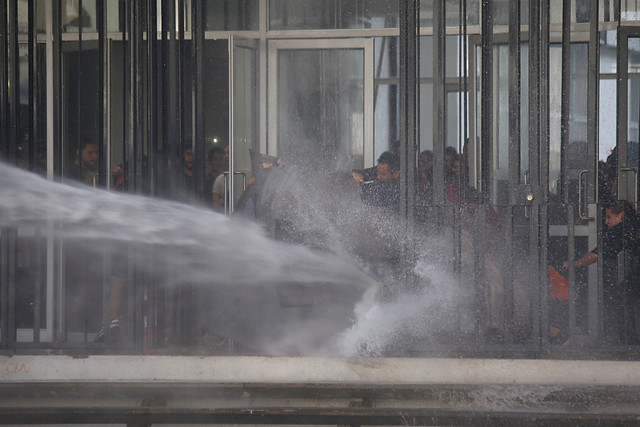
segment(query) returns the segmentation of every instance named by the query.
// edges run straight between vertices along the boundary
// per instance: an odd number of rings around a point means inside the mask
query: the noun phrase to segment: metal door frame
[[[618,52],[617,63],[617,83],[616,87],[617,95],[617,126],[616,143],[618,160],[617,164],[618,194],[618,199],[624,199],[636,204],[638,203],[637,196],[637,183],[635,193],[629,197],[628,190],[628,182],[630,173],[634,173],[636,182],[638,181],[638,169],[637,165],[628,165],[628,109],[629,105],[628,92],[628,38],[640,38],[640,27],[621,27],[618,29],[617,40],[617,48]]]

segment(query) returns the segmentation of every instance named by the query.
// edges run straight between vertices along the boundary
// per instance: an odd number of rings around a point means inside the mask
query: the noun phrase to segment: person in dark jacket
[[[616,344],[635,344],[640,343],[635,326],[635,305],[640,295],[640,270],[639,266],[640,250],[640,228],[637,215],[632,205],[625,201],[618,201],[605,209],[605,221],[607,229],[602,239],[602,248],[597,247],[573,262],[576,268],[584,267],[596,262],[602,256],[603,274],[603,315],[605,335],[611,338]],[[620,252],[624,254],[625,264],[624,280],[618,282],[618,256]],[[567,270],[569,264],[566,260],[561,268]]]

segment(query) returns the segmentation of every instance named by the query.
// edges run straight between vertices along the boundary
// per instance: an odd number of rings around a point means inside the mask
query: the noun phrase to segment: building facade
[[[397,151],[400,161],[396,236],[402,236],[392,263],[360,257],[384,288],[399,281],[409,288],[454,278],[465,303],[442,315],[442,339],[429,336],[384,349],[381,355],[546,356],[557,353],[603,357],[636,348],[634,339],[612,340],[606,318],[608,268],[602,259],[587,268],[561,266],[603,244],[605,208],[618,198],[638,206],[640,5],[627,0],[505,1],[301,1],[297,0],[67,1],[6,0],[0,3],[0,25],[3,86],[0,92],[2,160],[47,180],[56,203],[76,211],[78,202],[59,188],[71,181],[127,198],[131,195],[174,201],[206,210],[211,191],[209,151],[229,144],[224,210],[228,215],[245,206],[243,197],[256,173],[252,152],[282,159],[286,165],[335,177],[373,166],[384,151]],[[1,346],[3,353],[68,352],[146,354],[203,351],[228,354],[272,354],[222,333],[210,333],[198,314],[226,304],[208,300],[198,285],[171,286],[157,253],[175,240],[150,242],[127,229],[136,225],[92,214],[92,226],[111,235],[60,233],[79,224],[52,209],[55,224],[42,215],[29,224],[16,218],[2,223]],[[313,246],[317,230],[286,229],[293,221],[281,212],[264,226],[269,237]],[[128,321],[120,340],[95,340],[115,316]],[[449,274],[446,279],[418,272],[424,254]],[[559,298],[548,293],[558,283],[549,266],[565,275],[568,297]],[[313,224],[335,223],[342,212],[317,209]],[[617,284],[632,268],[620,255],[616,261]],[[633,319],[632,297],[624,294],[620,303],[626,319]],[[335,186],[327,194],[353,199],[353,187]],[[21,189],[26,206],[39,205],[31,186]],[[425,176],[420,160],[422,152],[432,156],[432,169]],[[227,251],[243,255],[246,246],[229,245]],[[185,224],[199,216],[185,207]],[[87,193],[93,210],[104,203]],[[418,248],[435,246],[446,241],[434,254]],[[176,268],[190,270],[190,262],[175,263]],[[329,199],[322,198],[309,202],[317,208]],[[155,243],[157,252],[142,247]]]

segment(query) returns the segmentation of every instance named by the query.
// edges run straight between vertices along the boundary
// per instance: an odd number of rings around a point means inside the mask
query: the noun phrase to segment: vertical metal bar
[[[61,22],[62,18],[61,2],[53,2],[52,9],[52,33],[53,55],[52,71],[53,77],[53,101],[52,105],[53,113],[53,169],[54,177],[59,179],[62,175],[63,161],[62,132],[62,38],[61,34],[62,26]]]
[[[419,61],[418,57],[419,41],[418,27],[419,23],[419,2],[412,0],[400,3],[400,67],[399,71],[400,83],[400,133],[401,179],[401,201],[402,217],[407,218],[413,217],[412,206],[415,182],[415,169],[418,129],[417,105],[418,101],[418,79]]]
[[[575,260],[575,214],[574,207],[570,205],[568,158],[568,152],[570,129],[570,122],[569,118],[570,108],[571,40],[571,0],[563,0],[562,25],[561,76],[561,126],[560,130],[561,140],[561,186],[560,190],[563,203],[567,206],[567,224],[568,230],[567,239],[567,260]],[[569,284],[569,313],[569,335],[574,337],[576,325],[576,304],[575,297],[576,293],[575,270],[573,263],[569,262],[568,278]]]
[[[540,182],[539,156],[540,132],[540,0],[531,0],[529,6],[529,128],[529,176],[531,188],[539,188]],[[540,236],[539,221],[539,214],[540,206],[537,200],[532,203],[529,224],[529,271],[534,272],[539,271],[540,256],[539,245]],[[532,323],[534,336],[539,338],[539,344],[542,348],[547,332],[542,330],[541,319],[542,301],[548,298],[548,289],[541,289],[541,285],[536,279],[537,287],[536,302]],[[531,277],[536,277],[534,273]],[[531,190],[535,195],[535,191]]]
[[[108,188],[111,188],[111,176],[110,171],[111,157],[108,149],[109,145],[109,134],[108,127],[109,119],[108,115],[109,109],[109,80],[108,40],[106,36],[107,31],[106,14],[106,2],[103,0],[96,0],[96,25],[98,33],[98,53],[99,57],[98,76],[99,92],[102,100],[98,103],[98,115],[97,119],[98,127],[98,136],[99,158],[105,160],[99,162],[99,186]]]
[[[561,126],[560,130],[561,136],[561,170],[562,184],[561,191],[563,203],[568,204],[570,200],[569,188],[568,163],[568,152],[567,148],[569,143],[570,127],[569,113],[570,101],[570,74],[571,70],[570,65],[571,39],[571,0],[563,0],[562,34],[561,69]]]
[[[9,249],[7,241],[6,229],[2,229],[2,233],[0,236],[0,314],[0,330],[2,333],[0,336],[0,349],[5,349],[9,348],[8,342],[9,320],[9,281],[9,262],[8,258],[9,254]]]
[[[480,156],[481,164],[480,177],[481,191],[484,203],[489,200],[492,163],[493,127],[493,47],[493,29],[494,13],[492,0],[482,0],[481,5],[481,101],[481,137]],[[483,260],[480,254],[480,236],[474,236],[474,275],[477,282],[475,295],[478,302],[476,314],[476,337],[480,338],[484,329],[485,314],[486,310],[484,282],[484,269]]]
[[[481,5],[481,32],[481,91],[482,97],[480,102],[481,110],[481,145],[480,149],[481,165],[481,190],[485,200],[488,198],[490,190],[491,168],[492,168],[491,155],[491,148],[493,140],[493,57],[493,0],[482,0]]]
[[[146,105],[147,127],[146,131],[147,141],[147,184],[150,195],[157,195],[157,172],[158,134],[158,68],[157,0],[147,0],[146,5],[147,38],[146,51]],[[143,352],[153,346],[153,338],[157,331],[157,323],[150,320],[156,319],[157,309],[156,302],[159,288],[151,281],[145,281],[143,285],[142,320],[141,348]],[[153,265],[153,254],[148,264]]]
[[[128,149],[129,133],[130,95],[130,80],[129,76],[130,66],[130,58],[128,44],[130,39],[129,34],[130,23],[129,20],[130,15],[129,11],[130,5],[128,0],[120,0],[120,29],[122,37],[121,50],[122,76],[122,104],[121,119],[123,126],[119,136],[122,152],[124,169],[123,173],[130,179],[134,179],[135,170],[134,165],[131,161]],[[131,182],[129,188],[134,184]]]
[[[437,1],[433,3],[433,78],[433,153],[434,157],[433,168],[433,200],[435,204],[441,205],[445,202],[444,191],[444,155],[447,138],[446,126],[447,121],[446,112],[446,88],[445,84],[446,74],[446,44],[445,3]]]
[[[27,5],[28,9],[28,83],[29,91],[28,98],[29,114],[28,139],[29,169],[33,171],[36,167],[37,160],[39,156],[38,137],[38,109],[39,87],[37,78],[38,74],[37,45],[36,22],[36,0],[29,0]]]
[[[192,0],[191,7],[192,61],[192,74],[191,85],[192,91],[191,96],[192,106],[191,110],[192,118],[193,153],[194,153],[194,181],[199,194],[201,193],[206,196],[208,190],[204,188],[204,182],[205,160],[206,157],[205,148],[203,98],[203,78],[204,68],[203,64],[204,50],[204,37],[203,0]],[[209,188],[208,193],[212,192]]]
[[[48,127],[52,133],[48,147],[52,152],[48,154],[48,158],[52,160],[53,165],[48,167],[48,176],[59,181],[62,177],[63,160],[62,145],[62,58],[61,22],[62,18],[61,2],[52,2],[48,4],[51,11],[51,26],[50,30],[51,50],[51,71],[49,76],[51,100],[48,104],[48,108],[51,112],[51,123]],[[65,276],[63,246],[62,242],[58,241],[51,247],[56,249],[47,252],[55,257],[56,280],[54,284],[56,288],[54,305],[55,313],[53,328],[56,340],[66,340],[65,291],[64,280]]]
[[[505,309],[504,324],[507,342],[510,340],[511,329],[510,327],[513,314],[513,280],[515,265],[513,255],[514,251],[513,238],[514,215],[516,211],[515,207],[521,199],[519,192],[521,188],[520,184],[521,133],[521,75],[520,71],[521,63],[521,7],[519,1],[511,1],[509,8],[509,37],[508,48],[509,52],[508,65],[509,90],[508,94],[509,104],[509,117],[508,121],[509,129],[509,183],[510,205],[509,216],[505,224],[506,240],[508,242],[510,266],[506,269],[504,305]]]
[[[133,161],[135,169],[135,192],[139,194],[143,192],[142,177],[144,145],[143,131],[144,127],[143,123],[144,105],[143,90],[144,80],[143,67],[144,63],[143,58],[143,40],[142,11],[142,2],[134,1],[132,7],[132,42],[131,46],[132,66],[132,98],[134,102],[133,106],[132,116],[133,122],[131,127],[133,132],[132,139],[132,147]]]
[[[81,137],[80,133],[82,112],[82,76],[83,68],[82,64],[83,60],[83,27],[82,0],[78,0],[78,41],[77,60],[75,66],[77,73],[75,96],[76,98],[76,109],[75,113],[76,117],[76,125],[75,146],[73,152],[77,154],[78,158],[76,175],[84,182],[85,177],[81,175],[81,169],[82,169],[79,151],[81,146]],[[86,288],[83,286],[83,291],[85,295],[85,311],[89,307],[86,303]],[[72,72],[68,68],[65,72]],[[88,316],[85,314],[85,323]],[[84,328],[85,334],[88,331]]]
[[[268,0],[258,0],[259,16],[259,34],[260,36],[258,48],[259,53],[258,78],[258,89],[259,93],[257,102],[259,110],[259,121],[258,134],[259,142],[256,148],[259,148],[259,152],[268,153],[267,146],[267,55],[267,40],[266,35],[269,23],[268,20],[269,15],[267,10]],[[206,2],[204,6],[203,17],[206,10]]]
[[[9,162],[15,163],[18,143],[18,118],[19,89],[20,85],[19,74],[18,27],[17,23],[18,9],[17,0],[10,0],[7,8],[4,4],[6,14],[3,18],[7,18],[7,38],[2,41],[6,40],[7,45],[7,78],[8,92],[6,100],[8,104],[8,114],[7,133],[2,136],[7,138],[6,152],[3,154]],[[2,334],[2,347],[13,350],[15,349],[16,334],[15,319],[15,290],[16,247],[17,233],[15,229],[3,228],[0,235],[0,262],[1,276],[0,293],[2,314],[0,326]]]
[[[33,327],[33,343],[40,343],[41,315],[40,315],[42,303],[41,294],[45,278],[43,274],[46,270],[43,267],[44,263],[42,247],[43,249],[43,244],[46,240],[42,237],[40,228],[38,228],[35,233],[34,242],[35,259],[34,278],[34,303],[33,310],[34,308]]]
[[[235,170],[234,166],[235,152],[235,92],[234,88],[235,82],[235,40],[233,35],[231,35],[228,42],[229,72],[228,87],[229,99],[229,154],[228,173],[225,180],[224,212],[230,215],[233,211],[234,207],[234,186]]]
[[[400,85],[400,151],[401,165],[400,188],[400,212],[407,233],[412,234],[414,227],[414,210],[416,161],[419,133],[418,109],[419,89],[419,1],[413,0],[409,0],[400,3]],[[402,255],[403,273],[406,279],[410,279],[410,261],[409,257],[412,252],[410,248],[405,247]],[[441,34],[444,38],[444,26]]]
[[[520,34],[521,18],[521,9],[519,1],[511,1],[509,9],[509,58],[508,62],[509,94],[509,170],[510,204],[515,205],[519,202],[519,194],[521,146],[521,105],[520,101],[521,97],[521,75],[520,71],[521,63],[521,38]]]
[[[7,0],[0,0],[0,38],[3,42],[0,42],[0,64],[1,82],[8,82],[8,70],[9,66],[8,55],[8,39],[7,35],[8,31],[7,24]],[[0,155],[4,156],[7,151],[9,143],[8,132],[8,116],[9,112],[8,93],[8,85],[3,83],[0,87]]]
[[[629,57],[628,46],[628,33],[618,23],[617,32],[617,45],[618,49],[617,62],[617,96],[618,100],[616,116],[618,123],[616,127],[617,131],[617,166],[616,175],[618,178],[618,189],[617,193],[618,199],[624,199],[629,200],[628,195],[628,180],[627,173],[623,173],[623,169],[628,167],[628,151],[627,147],[628,131],[627,127],[629,118],[628,113],[628,61]]]
[[[37,51],[36,16],[36,0],[28,0],[28,32],[29,96],[29,141],[28,145],[29,161],[29,170],[36,170],[38,160],[40,156],[40,151],[38,141],[38,102],[40,91],[38,79],[38,68],[40,64],[38,60]],[[40,229],[37,228],[34,240],[35,260],[34,271],[33,332],[33,342],[39,343],[40,339],[41,319],[40,315],[41,301],[43,262],[41,247],[41,238]]]
[[[20,87],[19,66],[18,27],[18,7],[17,0],[9,0],[8,19],[8,36],[7,40],[8,44],[8,78],[7,83],[9,87],[8,96],[9,109],[8,112],[8,144],[5,155],[8,161],[15,163],[17,159],[17,151],[19,143],[18,138],[18,129],[20,128],[19,105],[19,91]]]
[[[549,281],[548,266],[548,241],[549,229],[548,225],[549,159],[550,124],[549,105],[549,60],[550,32],[549,0],[542,0],[540,11],[540,89],[540,125],[539,146],[540,170],[539,168],[541,190],[538,194],[538,203],[540,207],[539,220],[540,235],[539,240],[539,255],[540,259],[539,280],[545,297],[541,299],[541,327],[543,339],[543,347],[545,351],[548,344],[549,321],[548,310]]]
[[[8,85],[3,82],[8,82],[9,63],[8,58],[7,0],[0,0],[0,71],[2,74],[2,83],[0,86],[0,156],[4,157],[10,143],[8,136],[8,118],[9,112]],[[0,348],[3,349],[7,348],[7,343],[9,316],[8,289],[9,285],[8,274],[8,250],[6,242],[6,228],[0,231],[0,333]]]
[[[147,86],[147,95],[145,98],[147,101],[147,136],[148,142],[147,183],[150,195],[157,195],[156,181],[157,177],[156,158],[158,150],[158,134],[157,130],[158,122],[158,63],[157,18],[157,4],[156,0],[147,0],[147,54],[146,52],[147,68],[146,78]]]
[[[596,184],[598,152],[598,117],[599,93],[599,0],[590,0],[590,24],[588,56],[588,95],[587,118],[587,135],[588,141],[587,148],[589,177],[587,187],[587,203],[596,203]]]
[[[587,203],[597,203],[596,196],[596,190],[598,151],[598,125],[599,89],[599,0],[590,0],[590,29],[588,55],[588,78],[587,135],[587,150],[589,177],[587,181]],[[601,290],[600,286],[589,286],[588,297],[588,319],[590,335],[598,329],[598,325],[603,323],[598,321],[598,311],[598,303],[601,299],[600,294]],[[598,278],[597,283],[601,284],[603,279],[602,270],[602,257],[598,258]],[[602,233],[598,233],[598,247],[601,247],[602,239]]]
[[[1,295],[3,299],[2,309],[6,310],[6,316],[4,310],[2,317],[2,332],[3,344],[9,349],[15,349],[16,339],[15,306],[16,280],[16,255],[17,249],[16,245],[17,239],[17,229],[3,229],[0,239],[2,243],[2,266],[1,264],[2,271],[3,287]]]
[[[143,176],[144,160],[144,129],[145,101],[144,94],[145,76],[144,69],[143,22],[142,1],[135,1],[132,6],[132,50],[133,75],[132,86],[132,98],[135,103],[133,111],[133,134],[132,139],[135,173],[134,185],[136,193],[141,194],[144,188]],[[142,271],[137,267],[137,263],[129,261],[126,282],[128,286],[128,292],[124,292],[134,302],[133,306],[129,307],[130,315],[133,320],[133,341],[136,348],[141,351],[143,347],[143,341],[136,338],[142,337],[144,321],[143,307],[145,278]],[[138,250],[137,245],[132,245],[124,250],[130,253]]]
[[[8,82],[9,87],[8,98],[9,105],[8,126],[8,144],[5,155],[7,160],[13,163],[17,162],[17,155],[19,143],[19,93],[20,85],[19,62],[18,27],[18,0],[10,0],[8,12]],[[1,307],[7,310],[6,317],[3,316],[2,335],[6,335],[6,347],[14,350],[16,340],[15,307],[16,278],[15,274],[16,262],[16,252],[17,230],[4,228],[0,237],[5,244],[2,255],[3,261],[2,269],[4,273],[2,278],[7,287],[6,292],[2,295],[6,301],[6,307]]]
[[[137,124],[136,111],[138,104],[137,91],[137,75],[136,68],[137,64],[136,49],[136,38],[137,18],[136,13],[139,2],[134,0],[127,0],[126,34],[127,41],[125,49],[127,58],[126,67],[126,103],[127,118],[125,127],[127,130],[125,151],[126,153],[127,174],[130,180],[134,180],[130,184],[130,190],[135,191],[137,184],[135,181],[136,173],[136,156],[135,156],[137,132],[136,126]]]
[[[177,127],[177,133],[179,137],[180,157],[180,176],[185,176],[184,153],[188,146],[193,149],[193,141],[187,144],[185,121],[185,93],[184,89],[185,73],[185,68],[186,64],[185,59],[184,21],[184,0],[177,0],[177,37],[176,50],[177,60],[176,79],[178,104]],[[181,191],[181,200],[189,200],[188,195],[192,194],[192,188],[188,188],[189,182],[184,182]]]
[[[163,119],[167,121],[167,143],[171,164],[170,173],[172,185],[171,194],[174,198],[178,196],[181,187],[176,188],[177,178],[181,178],[179,169],[183,162],[183,153],[180,152],[182,142],[178,140],[179,135],[178,122],[177,118],[180,113],[178,102],[178,94],[179,88],[177,84],[178,73],[177,64],[178,59],[177,54],[176,25],[175,10],[176,4],[175,0],[170,0],[166,9],[167,15],[166,19],[167,23],[167,28],[163,27],[163,32],[168,32],[168,46],[165,48],[167,53],[165,64],[168,70],[166,82],[167,86],[164,90],[168,93],[167,106],[167,116]]]

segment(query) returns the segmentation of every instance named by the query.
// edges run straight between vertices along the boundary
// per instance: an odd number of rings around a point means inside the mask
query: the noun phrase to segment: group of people
[[[573,262],[574,268],[582,268],[594,263],[601,257],[604,269],[603,294],[603,318],[605,334],[617,343],[640,343],[636,323],[636,304],[640,299],[640,221],[634,207],[626,202],[608,200],[604,218],[607,229],[602,238],[602,246],[594,249]],[[397,206],[400,200],[400,158],[396,149],[381,153],[375,167],[352,171],[351,175],[354,182],[360,184],[362,201],[367,205],[393,207]],[[207,154],[207,171],[205,175],[203,195],[204,202],[217,210],[224,210],[227,180],[225,174],[229,161],[229,145],[214,146]],[[461,155],[452,147],[447,147],[444,154],[444,179],[445,201],[456,204],[479,205],[480,198],[473,188],[462,185],[461,172]],[[78,148],[74,161],[70,163],[67,173],[83,183],[96,186],[98,174],[99,149],[96,143],[88,142]],[[416,179],[418,198],[427,202],[432,199],[433,185],[433,167],[434,159],[432,150],[424,150],[418,156]],[[120,328],[121,312],[120,308],[124,284],[123,278],[113,274],[111,281],[112,295],[110,308],[111,326],[115,330]],[[193,181],[193,150],[189,147],[185,150],[183,159],[185,185],[195,188]],[[114,188],[126,181],[122,168],[118,167],[112,169]],[[500,217],[488,206],[487,219],[494,225],[500,225]],[[624,274],[618,275],[619,254],[625,254]],[[570,262],[562,264],[562,269],[568,270]],[[268,161],[266,168],[277,163]]]
[[[606,339],[615,344],[640,344],[640,219],[633,205],[625,201],[614,200],[611,196],[611,191],[601,191],[601,201],[605,204],[604,221],[606,228],[602,240],[602,247],[595,248],[573,262],[574,268],[581,268],[596,263],[601,256],[603,268],[602,302],[603,324]],[[386,151],[380,155],[376,168],[352,171],[353,180],[362,185],[362,199],[365,204],[380,206],[394,205],[399,202],[399,188],[400,162],[398,154],[392,151]],[[445,152],[444,171],[445,200],[451,203],[460,203],[464,197],[464,202],[472,205],[479,202],[479,196],[472,187],[462,188],[460,174],[461,155],[452,147],[447,147]],[[418,155],[418,198],[423,201],[431,200],[433,188],[433,151],[425,150]],[[493,209],[488,208],[486,219],[494,225],[500,226],[500,218]],[[600,185],[610,189],[611,185],[610,179],[601,179]],[[569,267],[569,260],[562,265],[562,270],[567,271]],[[624,254],[624,262],[620,264],[618,254]],[[625,272],[619,273],[619,265],[623,266]],[[609,167],[610,158],[605,166]]]
[[[115,342],[121,339],[126,316],[126,287],[127,253],[126,248],[119,246],[110,251],[110,260],[111,270],[108,275],[108,322],[99,328],[93,342]],[[102,294],[97,288],[92,290],[82,289],[93,276],[98,283],[103,280],[95,274],[102,271],[98,264],[94,265],[98,260],[78,265],[78,259],[83,257],[84,250],[81,242],[76,245],[70,244],[67,249],[68,286],[70,287],[69,298],[83,298],[85,301],[75,301],[71,306],[80,307],[90,304],[98,304]],[[202,195],[203,202],[217,210],[223,210],[225,205],[225,173],[229,160],[229,145],[213,146],[207,154],[207,167]],[[64,170],[64,178],[78,182],[94,187],[100,186],[99,163],[100,156],[98,143],[90,139],[84,141],[75,149]],[[196,195],[193,171],[193,152],[191,147],[187,147],[184,151],[178,177],[170,182],[181,181],[187,194]],[[112,189],[116,191],[128,191],[130,182],[126,164],[111,167]],[[78,324],[85,322],[81,318],[83,314],[78,312]],[[168,184],[164,182],[164,187],[169,188]],[[79,285],[78,292],[73,291]]]
[[[162,195],[169,195],[172,188],[176,186],[176,192],[181,193],[191,202],[200,198],[205,204],[219,210],[224,209],[225,179],[225,173],[228,167],[229,157],[229,145],[216,145],[209,150],[206,157],[204,185],[201,193],[197,190],[193,171],[194,165],[193,150],[190,146],[186,147],[182,156],[181,170],[177,178],[167,174],[165,180],[158,183]],[[82,143],[65,169],[65,176],[73,180],[82,182],[95,187],[98,186],[99,170],[98,172],[99,151],[98,144],[90,140]],[[130,179],[127,173],[127,167],[125,163],[111,167],[112,183],[112,189],[116,191],[127,191]]]

